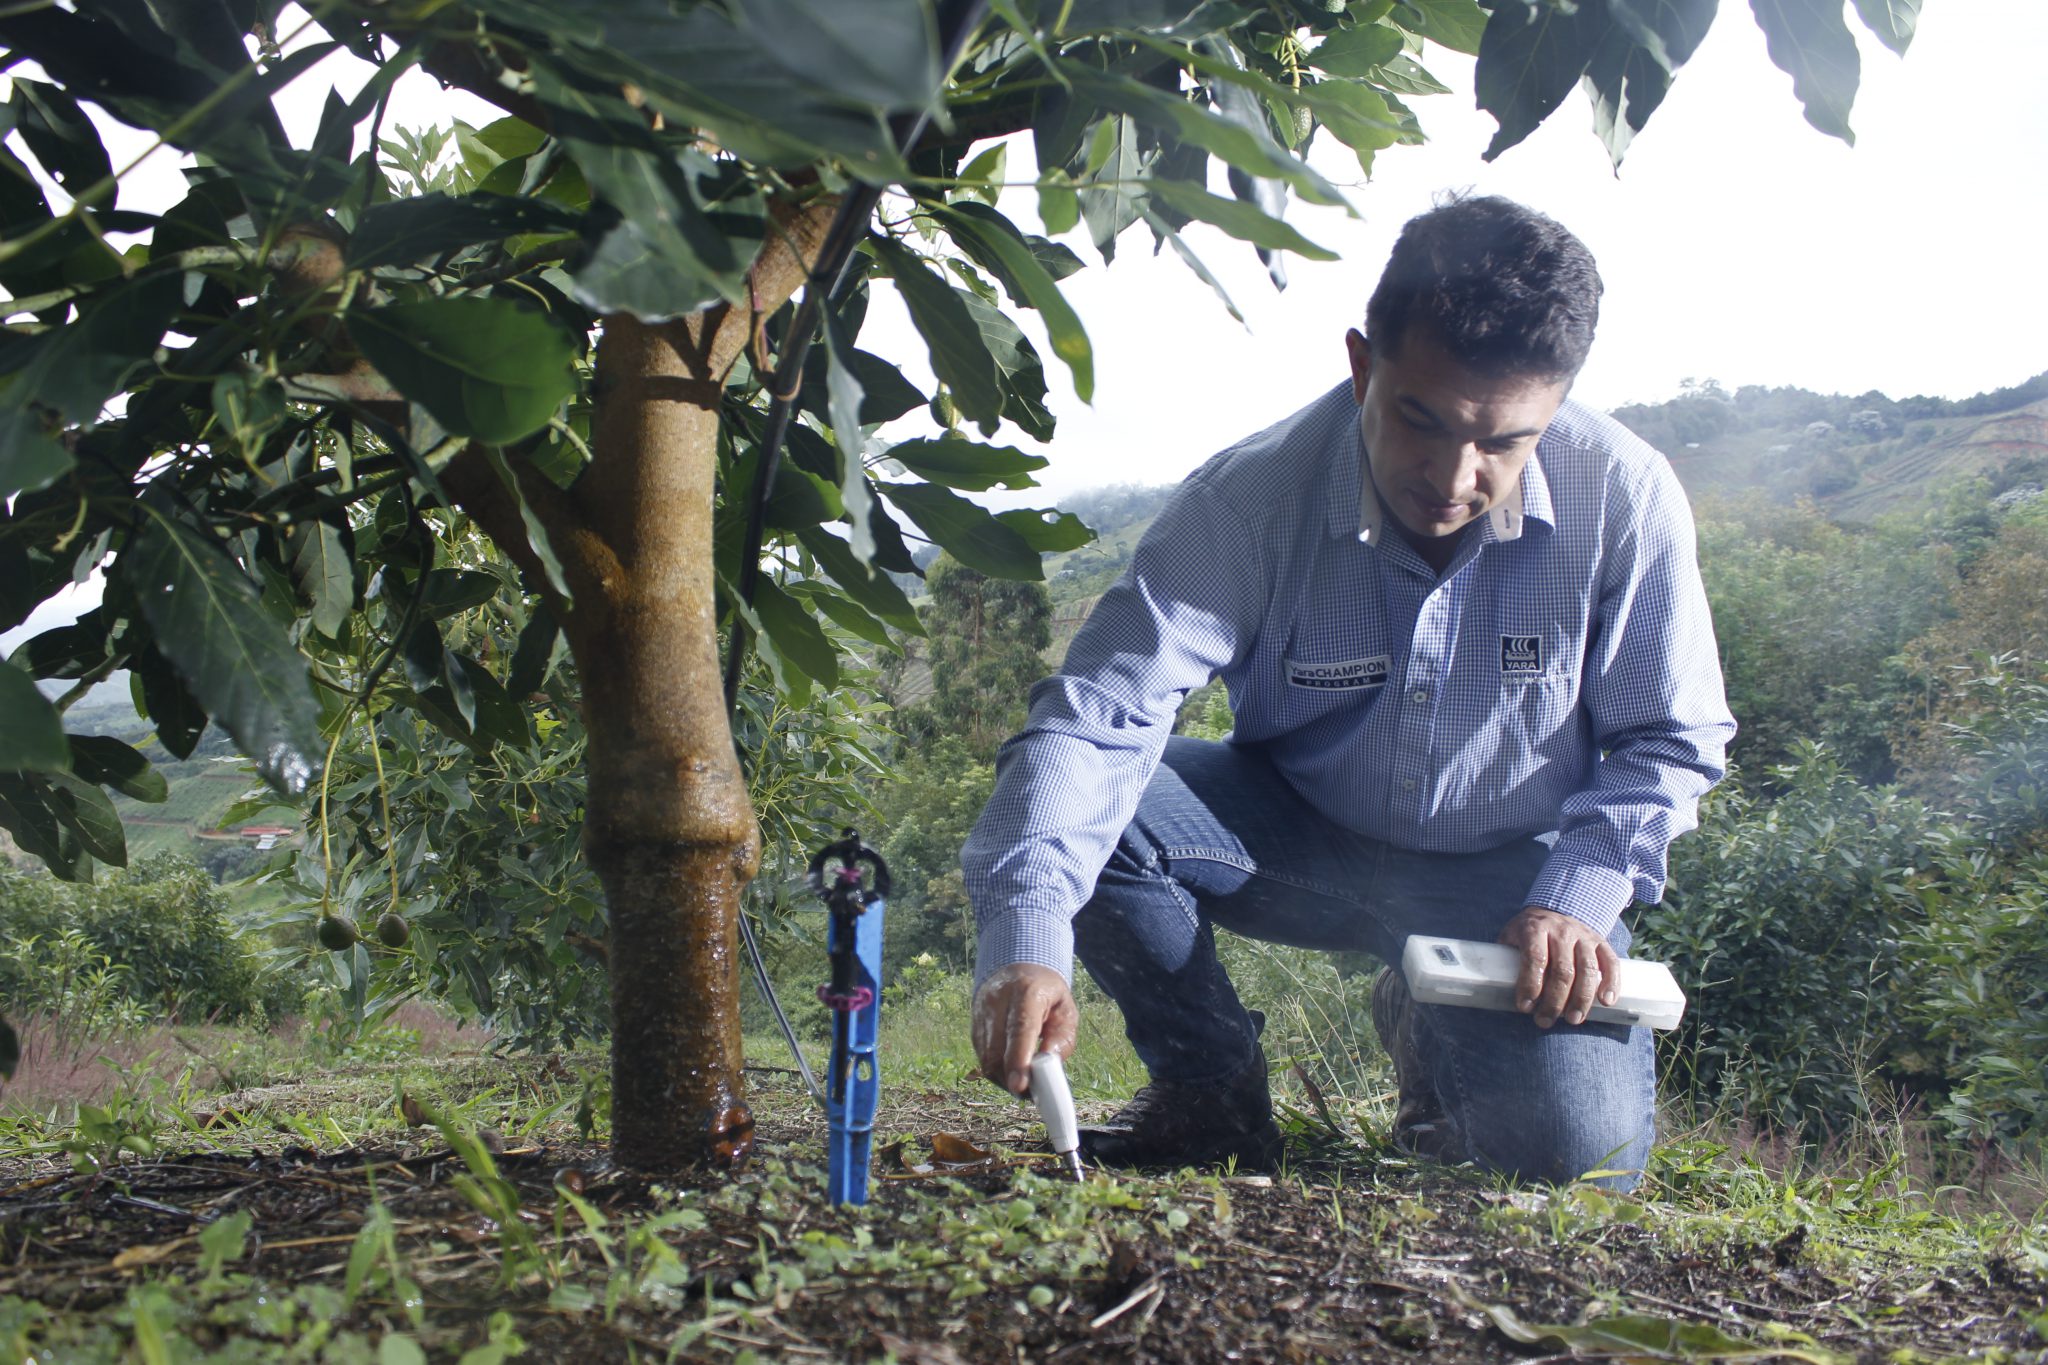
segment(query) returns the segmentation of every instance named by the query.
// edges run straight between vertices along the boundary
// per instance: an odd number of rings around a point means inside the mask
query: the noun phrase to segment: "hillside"
[[[256,827],[293,830],[283,841],[294,838],[301,821],[298,812],[286,807],[273,807],[223,828],[223,817],[261,785],[226,732],[210,726],[189,758],[176,760],[155,741],[150,723],[136,716],[125,695],[103,698],[96,692],[69,713],[67,727],[76,733],[110,735],[139,749],[169,784],[169,799],[160,803],[143,803],[118,793],[110,794],[125,830],[131,864],[155,852],[176,852],[197,862],[218,878],[243,876],[260,862],[259,845],[266,849],[280,840],[266,842]]]
[[[1993,494],[2009,487],[2048,480],[2048,398],[2001,414],[1933,417],[1861,428],[1824,421],[1749,426],[1663,447],[1692,496],[1755,493],[1785,497],[1807,497],[1836,521],[1860,522],[1922,502],[1937,490],[1970,478],[1984,478]]]

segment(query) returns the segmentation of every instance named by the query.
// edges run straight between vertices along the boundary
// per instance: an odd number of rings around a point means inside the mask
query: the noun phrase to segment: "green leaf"
[[[807,704],[811,694],[811,678],[777,649],[757,610],[742,598],[736,587],[721,574],[718,580],[724,600],[756,641],[760,655],[769,665],[776,690],[798,705]]]
[[[877,236],[869,239],[877,258],[897,284],[913,322],[928,347],[934,372],[949,387],[955,407],[965,416],[991,431],[999,420],[1003,399],[995,364],[961,295],[930,269],[918,255],[891,238]]]
[[[1610,22],[1587,6],[1567,11],[1540,0],[1501,0],[1488,22],[1480,49],[1474,84],[1478,105],[1495,117],[1500,126],[1483,155],[1489,162],[1524,139],[1557,107],[1585,73],[1598,46],[1598,34],[1588,31],[1596,24],[1604,26]]]
[[[0,773],[0,827],[6,830],[22,850],[43,861],[53,874],[64,881],[91,882],[93,861],[70,828],[60,821],[52,807],[50,789],[37,776]]]
[[[984,445],[955,435],[936,438],[908,440],[891,447],[886,454],[923,480],[953,488],[980,491],[994,487],[1023,488],[1036,486],[1031,472],[1045,468],[1049,460],[1005,446]]]
[[[1366,24],[1332,33],[1308,54],[1307,60],[1314,66],[1333,75],[1352,78],[1370,78],[1382,66],[1403,53],[1405,39],[1400,31],[1387,24]]]
[[[324,636],[337,639],[355,604],[355,573],[342,530],[324,521],[299,522],[287,535],[285,545],[292,577],[303,599],[310,605],[311,624]]]
[[[1092,348],[1080,320],[1059,289],[1057,283],[1033,253],[1021,232],[995,209],[980,204],[962,203],[947,209],[934,209],[934,214],[963,246],[976,245],[1013,299],[1041,312],[1054,353],[1069,366],[1077,395],[1085,402],[1092,401],[1093,383]]]
[[[1582,1324],[1525,1323],[1509,1306],[1480,1302],[1461,1292],[1454,1297],[1490,1320],[1505,1337],[1522,1344],[1565,1349],[1573,1354],[1679,1361],[1709,1360],[1731,1362],[1791,1359],[1822,1365],[1836,1365],[1845,1358],[1831,1351],[1798,1349],[1785,1342],[1753,1343],[1727,1335],[1711,1324],[1633,1314],[1604,1316]]]
[[[17,342],[6,355],[15,372],[0,379],[0,500],[45,486],[71,468],[71,455],[50,436],[49,423],[92,425],[108,399],[121,389],[133,371],[149,360],[181,301],[181,282],[176,275],[161,275],[117,288],[85,307],[74,321]]]
[[[542,429],[577,387],[571,338],[546,316],[500,299],[451,295],[349,313],[350,334],[370,361],[397,390],[422,405],[447,431],[493,444],[509,444]]]
[[[853,346],[842,351],[862,392],[857,421],[864,426],[888,422],[927,404],[930,398],[907,380],[896,365],[877,355]],[[828,349],[814,346],[806,359],[798,406],[830,419],[828,376]]]
[[[838,520],[846,514],[838,487],[797,464],[786,455],[777,465],[775,480],[764,513],[764,526],[774,529],[792,530]],[[751,492],[756,485],[761,455],[759,447],[754,445],[732,464],[729,486]]]
[[[1221,115],[1251,132],[1255,137],[1268,142],[1276,141],[1268,105],[1261,92],[1220,76],[1211,78],[1205,86]],[[1253,176],[1232,166],[1226,176],[1234,198],[1251,205],[1271,219],[1284,220],[1287,201],[1286,184],[1273,179]],[[1234,44],[1220,37],[1202,41],[1202,51],[1236,73],[1249,70],[1243,55]],[[1286,266],[1275,249],[1259,248],[1276,290],[1287,286]],[[1281,154],[1306,142],[1306,133],[1294,136],[1297,120],[1290,118],[1286,147],[1274,147]],[[1192,177],[1196,183],[1205,183],[1205,172]],[[1165,171],[1164,157],[1154,173]],[[1169,173],[1160,178],[1173,179]],[[1275,111],[1286,106],[1274,105]]]
[[[1405,94],[1421,96],[1450,93],[1451,88],[1435,77],[1412,58],[1405,55],[1396,55],[1371,75],[1373,83],[1385,89]]]
[[[63,825],[75,834],[87,852],[104,863],[118,867],[127,866],[125,834],[121,820],[110,800],[100,788],[71,774],[58,772],[44,775],[49,787],[49,805]]]
[[[739,28],[752,37],[760,51],[806,82],[855,103],[894,112],[926,109],[937,93],[941,77],[936,18],[930,3],[907,3],[903,0],[748,0],[734,9]]]
[[[1216,226],[1236,238],[1273,250],[1290,250],[1311,260],[1337,260],[1337,254],[1313,243],[1283,221],[1271,217],[1249,202],[1228,200],[1186,182],[1156,179],[1146,181],[1149,195],[1190,218]]]
[[[812,606],[849,633],[900,653],[900,648],[890,634],[886,625],[850,599],[815,583],[804,583],[799,589]]]
[[[1404,28],[1456,51],[1470,55],[1479,54],[1483,33],[1488,24],[1488,14],[1473,0],[1403,0],[1394,10],[1394,18]]]
[[[1717,0],[1609,0],[1609,11],[1615,21],[1604,36],[1585,73],[1583,83],[1594,106],[1596,132],[1608,148],[1612,163],[1618,168],[1635,133],[1641,130],[1668,92],[1674,68],[1690,58],[1716,15]]]
[[[318,733],[318,714],[303,659],[261,607],[257,589],[220,547],[149,501],[136,504],[145,522],[115,563],[115,571],[133,593],[161,651],[199,702],[225,727],[271,786],[288,795],[300,795],[318,772],[323,752]]]
[[[283,425],[289,416],[282,387],[271,377],[233,370],[216,378],[211,391],[213,409],[222,430],[252,466],[258,458],[269,435]]]
[[[507,690],[516,699],[525,698],[543,687],[550,672],[560,637],[559,623],[551,610],[543,605],[536,608],[518,637],[509,672]]]
[[[969,294],[962,297],[981,332],[982,339],[997,365],[1004,393],[1003,415],[1040,442],[1053,439],[1056,421],[1045,405],[1047,390],[1043,363],[1034,346],[1013,321],[997,307]]]
[[[843,159],[847,169],[885,183],[908,174],[879,109],[844,99],[792,75],[770,45],[736,26],[726,4],[696,4],[681,10],[643,0],[590,0],[571,6],[528,0],[482,0],[475,8],[548,35],[584,76],[612,83],[630,82],[676,127],[698,129],[742,159],[792,169],[835,156]]]
[[[826,379],[828,417],[840,457],[839,501],[851,520],[856,544],[871,549],[873,542],[869,520],[872,504],[866,490],[864,458],[866,440],[862,425],[864,386],[850,361],[851,346],[838,316],[828,308],[820,311],[827,368]],[[822,514],[808,524],[828,519]]]
[[[112,175],[112,165],[96,129],[70,94],[57,85],[15,77],[10,105],[14,115],[15,131],[48,174],[74,198],[99,181]]]
[[[1206,151],[1250,174],[1284,180],[1303,198],[1316,203],[1342,206],[1342,193],[1302,161],[1207,108],[1118,73],[1072,72],[1077,94],[1106,108],[1124,113]]]
[[[173,758],[182,760],[190,757],[209,720],[208,714],[160,651],[152,647],[136,658],[131,665],[131,689],[138,713],[152,722],[156,739]]]
[[[685,316],[721,300],[743,306],[747,299],[747,272],[768,232],[764,199],[735,163],[716,161],[695,149],[672,150],[654,141],[632,108],[614,97],[595,97],[565,84],[557,94],[558,101],[575,101],[589,114],[563,115],[561,133],[600,203],[591,216],[591,242],[573,270],[578,300],[598,311],[629,311],[650,323]]]
[[[991,577],[1025,580],[1043,580],[1043,570],[1039,555],[1024,537],[976,504],[944,488],[926,484],[882,484],[881,491],[929,537],[959,561]]]
[[[346,247],[346,261],[352,270],[432,261],[463,248],[528,233],[558,233],[574,231],[582,216],[545,199],[480,193],[456,198],[437,191],[370,207],[358,222]]]
[[[424,619],[437,621],[478,607],[496,597],[503,585],[495,573],[475,570],[433,569],[428,572],[417,587]]]
[[[485,447],[486,456],[501,483],[516,501],[529,548],[540,563],[547,585],[559,598],[563,609],[573,608],[573,595],[566,581],[565,573],[545,526],[502,452],[493,447]]]
[[[1719,0],[1607,0],[1607,7],[1616,24],[1633,44],[1644,49],[1650,59],[1668,75],[1689,59],[1703,39],[1716,14]]]
[[[452,650],[449,657],[461,671],[469,692],[471,710],[466,716],[477,739],[499,742],[522,748],[531,744],[533,737],[524,708],[479,659]]]
[[[1096,126],[1077,198],[1091,238],[1106,264],[1113,260],[1116,240],[1123,230],[1140,219],[1134,188],[1142,166],[1136,138],[1136,120],[1120,115],[1106,118]]]
[[[996,519],[1014,531],[1035,550],[1044,553],[1056,553],[1077,549],[1096,540],[1095,532],[1073,514],[1050,509],[1013,509],[998,514]]]
[[[52,772],[66,771],[72,763],[60,713],[43,695],[29,675],[9,663],[0,663],[0,770]]]
[[[1079,200],[1072,182],[1063,170],[1057,168],[1043,172],[1037,184],[1039,216],[1048,234],[1058,235],[1069,231],[1078,223],[1080,214]]]
[[[475,691],[467,669],[458,656],[446,648],[440,629],[431,617],[422,616],[403,642],[402,655],[408,684],[425,708],[439,713],[433,718],[438,726],[460,739],[474,736],[476,723]]]
[[[1921,0],[1854,0],[1855,7],[1865,26],[1895,53],[1904,56],[1915,32]]]
[[[1855,137],[1847,122],[1860,77],[1860,57],[1838,0],[1751,0],[1752,9],[1767,38],[1767,49],[1773,62],[1793,77],[1795,96],[1800,100],[1809,124],[1852,145]]]
[[[168,782],[139,751],[116,738],[96,735],[69,735],[68,739],[73,772],[84,781],[110,787],[135,800],[151,804],[167,801],[169,794]]]
[[[924,633],[916,610],[888,574],[861,562],[846,541],[821,527],[798,529],[797,539],[825,571],[850,597],[879,618],[900,630],[917,635]]]
[[[1220,282],[1185,242],[1178,231],[1162,217],[1151,211],[1148,205],[1145,214],[1145,220],[1155,233],[1165,240],[1196,276],[1210,286],[1231,316],[1242,324],[1245,320],[1243,315]]]
[[[34,677],[44,679],[77,679],[103,665],[109,657],[109,620],[104,609],[96,608],[82,614],[71,624],[51,628],[32,637],[18,646],[12,657],[13,662]]]
[[[957,193],[992,207],[1000,195],[1006,172],[1007,142],[997,141],[960,169],[957,179],[960,183]]]
[[[839,681],[838,654],[830,639],[806,607],[766,576],[757,581],[754,606],[768,638],[785,660],[828,689],[837,686]]]

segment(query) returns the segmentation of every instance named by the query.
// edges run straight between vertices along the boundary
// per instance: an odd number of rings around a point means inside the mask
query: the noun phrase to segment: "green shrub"
[[[0,868],[0,997],[23,1009],[76,1010],[90,974],[102,974],[96,991],[115,993],[158,1018],[239,1020],[286,1013],[296,1008],[300,993],[290,977],[261,970],[256,942],[246,939],[229,917],[226,901],[209,876],[187,859],[165,852],[91,884],[60,884],[43,872]]]
[[[1694,1104],[1780,1125],[1836,1129],[1867,1116],[1867,1077],[1907,1045],[1905,999],[1917,983],[1901,969],[1902,933],[1923,915],[1921,852],[1941,822],[1925,806],[1888,787],[1863,787],[1828,752],[1808,742],[1772,776],[1782,789],[1771,799],[1754,798],[1732,782],[1705,803],[1700,831],[1674,845],[1670,887],[1663,902],[1642,912],[1634,953],[1669,962],[1691,999],[1683,1026],[1664,1037],[1666,1084]]]
[[[1919,1068],[1940,1078],[1949,1093],[1939,1111],[1958,1138],[2035,1141],[2048,1132],[2048,678],[2019,670],[2003,659],[1965,683],[1968,721],[1948,727],[1954,781],[1968,818],[1945,831],[1933,849],[1941,882],[1922,891],[1926,912],[1906,934],[1906,948],[1918,986],[1910,1009],[1925,1038]]]

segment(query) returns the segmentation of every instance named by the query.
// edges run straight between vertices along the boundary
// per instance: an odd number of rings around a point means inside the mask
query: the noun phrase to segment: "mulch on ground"
[[[1349,1163],[1309,1160],[1277,1177],[1227,1176],[1205,1183],[1113,1176],[1133,1205],[1117,1236],[1070,1242],[1081,1270],[1061,1280],[1026,1273],[963,1295],[929,1245],[915,1267],[872,1274],[860,1261],[777,1288],[763,1270],[793,1261],[808,1229],[845,1245],[920,1236],[944,1242],[952,1216],[1028,1197],[1047,1207],[1060,1196],[1018,1151],[1038,1136],[1021,1108],[951,1093],[893,1096],[877,1131],[911,1136],[882,1150],[866,1211],[829,1208],[817,1179],[823,1125],[797,1091],[757,1093],[757,1170],[701,1182],[702,1225],[665,1234],[688,1268],[688,1282],[606,1313],[553,1299],[542,1275],[502,1285],[500,1229],[457,1189],[464,1162],[431,1127],[387,1147],[322,1150],[236,1135],[242,1146],[193,1150],[78,1176],[62,1156],[0,1164],[0,1292],[79,1314],[118,1304],[145,1279],[195,1276],[202,1227],[236,1210],[253,1217],[248,1253],[233,1269],[266,1282],[342,1284],[352,1247],[379,1199],[425,1297],[437,1355],[481,1341],[491,1312],[510,1310],[534,1361],[664,1360],[687,1328],[677,1359],[882,1359],[916,1362],[1343,1360],[1465,1362],[1571,1359],[1598,1351],[1583,1323],[1647,1340],[1668,1328],[1664,1355],[1610,1344],[1605,1358],[1697,1359],[1711,1335],[1859,1359],[2046,1358],[2031,1323],[2048,1305],[2048,1285],[1998,1255],[1937,1273],[1870,1254],[1847,1259],[1809,1244],[1799,1228],[1766,1241],[1669,1237],[1656,1225],[1557,1193],[1521,1191],[1360,1155]],[[537,1239],[553,1241],[559,1188],[574,1189],[618,1231],[678,1204],[674,1189],[613,1168],[602,1145],[555,1137],[506,1143],[493,1157]],[[602,1263],[573,1217],[557,1263],[603,1287]],[[348,1312],[357,1331],[403,1325],[395,1306],[367,1296]],[[967,1144],[929,1153],[930,1136],[944,1132]],[[1578,1323],[1578,1336],[1539,1330]]]

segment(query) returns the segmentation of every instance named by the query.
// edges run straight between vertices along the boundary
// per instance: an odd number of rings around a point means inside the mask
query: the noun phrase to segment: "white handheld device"
[[[1514,1011],[1515,987],[1524,963],[1521,950],[1499,944],[1415,935],[1407,939],[1401,966],[1414,999],[1427,1003]],[[1687,997],[1665,964],[1641,959],[1621,960],[1614,1005],[1596,1003],[1588,1010],[1588,1021],[1671,1029],[1680,1024]]]
[[[1076,1114],[1070,1090],[1059,1054],[1047,1051],[1036,1054],[1029,1066],[1030,1092],[1047,1129],[1049,1144],[1055,1152],[1064,1158],[1069,1171],[1077,1182],[1083,1179]]]

